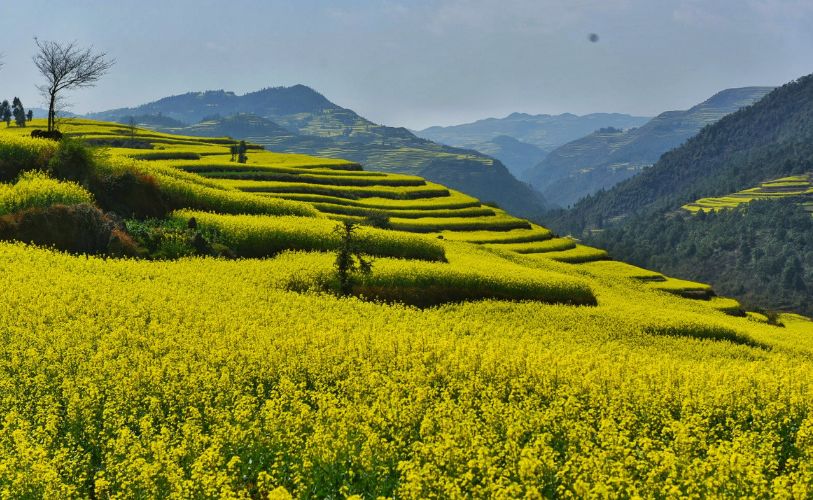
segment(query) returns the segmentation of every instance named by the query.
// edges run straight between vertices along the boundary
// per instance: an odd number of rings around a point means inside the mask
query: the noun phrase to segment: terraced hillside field
[[[204,138],[173,135],[138,129],[136,140],[142,142],[138,149],[127,143],[131,133],[126,127],[116,124],[77,119],[69,122],[64,128],[66,134],[109,148],[110,154],[143,160],[142,168],[149,169],[149,165],[168,167],[194,175],[199,180],[223,191],[249,193],[259,199],[296,201],[306,204],[328,218],[338,220],[360,220],[372,213],[386,215],[391,229],[425,234],[450,240],[467,240],[475,232],[480,243],[486,243],[493,248],[503,248],[529,255],[566,262],[588,261],[606,258],[606,253],[580,245],[572,240],[559,239],[553,245],[551,233],[524,220],[514,217],[500,209],[483,205],[475,198],[414,176],[379,172],[369,172],[353,162],[293,154],[277,154],[254,147],[249,150],[247,164],[232,162],[229,148],[234,142],[226,138]]]
[[[797,199],[809,212],[813,213],[813,174],[803,174],[766,181],[755,187],[720,197],[701,198],[694,202],[684,205],[682,208],[691,212],[710,211],[733,208],[755,200],[769,200],[790,198]]]
[[[111,195],[98,188],[98,179],[123,198],[139,181],[159,191],[170,210],[167,221],[215,235],[241,259],[204,256],[159,260],[75,255],[16,242],[0,241],[0,414],[0,493],[12,498],[121,497],[317,498],[358,495],[364,498],[771,496],[808,497],[813,491],[813,323],[799,316],[746,313],[736,301],[715,296],[709,287],[607,259],[607,254],[485,205],[470,196],[412,176],[370,172],[351,162],[249,149],[247,164],[232,163],[229,138],[202,139],[127,129],[115,124],[76,120],[63,125],[64,133],[110,148],[90,161],[92,177],[64,169],[84,153],[70,143],[24,138],[30,129],[0,128],[0,236],[31,218],[110,202]],[[342,243],[333,228],[347,218],[379,223],[388,219],[391,229],[364,225],[355,236],[373,262],[372,273],[357,276],[350,298],[334,295],[336,250]]]

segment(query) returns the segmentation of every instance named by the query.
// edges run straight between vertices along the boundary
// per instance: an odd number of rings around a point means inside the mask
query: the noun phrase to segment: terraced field
[[[283,249],[272,238],[281,231],[278,215],[317,216],[328,219],[362,221],[369,217],[386,218],[389,229],[441,240],[474,243],[496,253],[582,265],[609,259],[605,251],[585,246],[573,239],[554,235],[550,230],[513,216],[498,208],[484,205],[475,198],[411,175],[366,171],[356,163],[338,159],[319,158],[300,154],[280,154],[263,150],[261,146],[249,145],[247,163],[233,162],[230,147],[237,143],[229,138],[207,138],[175,135],[125,127],[119,124],[76,119],[67,121],[63,128],[65,134],[108,149],[109,154],[117,158],[138,160],[138,171],[171,176],[177,190],[195,186],[196,193],[186,193],[186,206],[194,212],[179,212],[179,217],[191,218],[196,210],[221,213],[218,217],[198,213],[196,219],[233,235],[231,239],[248,255],[258,256],[271,255]],[[661,277],[642,281],[649,287],[689,297],[707,298],[713,294],[708,286]],[[330,232],[323,227],[317,234],[287,232],[292,242],[288,249],[327,249],[315,242]],[[410,251],[388,249],[378,253],[383,256],[408,256]],[[636,269],[619,262],[612,262],[612,270],[627,269],[626,274],[636,274]],[[7,129],[6,134],[25,134],[23,130]],[[251,219],[234,219],[241,214],[255,214]],[[310,230],[321,225],[309,222]],[[238,231],[238,223],[246,227]],[[246,234],[256,235],[247,240]],[[256,236],[265,231],[266,236]]]
[[[799,202],[810,212],[813,213],[813,172],[802,175],[781,178],[761,183],[759,186],[720,197],[701,198],[692,203],[686,204],[682,208],[691,212],[710,211],[733,208],[755,200],[767,200],[789,198],[798,198]]]
[[[503,498],[678,497],[809,498],[813,489],[812,322],[794,315],[745,313],[737,301],[714,296],[710,288],[611,260],[600,249],[590,248],[450,189],[402,176],[370,175],[352,163],[251,150],[248,165],[228,163],[230,142],[158,137],[95,122],[74,122],[63,129],[76,136],[105,136],[109,150],[87,162],[63,160],[66,156],[90,153],[74,143],[24,138],[29,129],[0,127],[0,382],[0,498]],[[147,185],[165,207],[158,227],[216,236],[234,254],[199,252],[172,257],[114,258],[69,253],[8,241],[6,230],[22,216],[81,207],[101,212],[101,178],[114,194],[133,194],[116,186]],[[361,225],[355,239],[373,260],[373,272],[355,277],[351,296],[335,297],[337,220],[383,214],[400,230]],[[239,169],[286,178],[222,177]],[[384,179],[381,183],[358,185],[358,179]],[[132,156],[160,152],[148,161]],[[90,175],[71,180],[85,166]]]

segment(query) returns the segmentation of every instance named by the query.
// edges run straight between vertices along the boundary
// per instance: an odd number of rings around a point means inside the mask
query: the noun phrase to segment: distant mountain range
[[[470,123],[445,127],[435,126],[416,132],[418,136],[444,144],[476,150],[490,155],[502,161],[514,175],[518,176],[541,161],[546,154],[561,145],[584,136],[598,129],[606,127],[623,128],[637,127],[647,122],[649,118],[616,113],[597,113],[580,116],[568,113],[558,115],[513,113],[503,118],[489,118]]]
[[[442,145],[416,136],[406,129],[378,125],[345,108],[340,107],[309,87],[297,85],[292,87],[268,88],[242,95],[224,90],[188,93],[169,97],[133,108],[124,108],[89,114],[92,119],[125,122],[132,117],[141,125],[161,130],[201,136],[229,136],[265,145],[271,150],[343,158],[362,163],[371,170],[416,174],[497,204],[515,214],[530,217],[537,216],[550,207],[543,198],[526,184],[515,179],[500,161],[479,152]]]
[[[719,196],[749,188],[767,180],[808,172],[813,164],[813,74],[776,89],[754,104],[724,117],[712,125],[704,128],[681,146],[666,153],[650,168],[610,189],[579,201],[572,210],[564,212],[559,221],[560,228],[580,233],[585,229],[598,229],[612,226],[628,216],[666,209],[676,209],[699,198]]]
[[[756,102],[771,91],[773,87],[747,87],[721,91],[705,101],[685,111],[669,111],[659,115],[638,128],[623,130],[615,128],[604,128],[561,146],[550,153],[537,165],[518,177],[527,180],[549,200],[561,206],[569,206],[585,196],[610,187],[638,173],[644,168],[655,163],[663,153],[678,146],[697,133],[704,127],[741,108]]]
[[[679,147],[666,153],[651,167],[611,188],[580,200],[572,209],[547,216],[546,221],[559,232],[579,235],[592,245],[602,245],[615,255],[622,255],[634,264],[711,283],[721,293],[733,295],[747,305],[760,304],[768,308],[813,314],[813,223],[805,197],[813,163],[813,75],[808,75],[776,89],[752,105],[730,114],[702,130]],[[699,211],[702,206],[719,209],[711,213]]]

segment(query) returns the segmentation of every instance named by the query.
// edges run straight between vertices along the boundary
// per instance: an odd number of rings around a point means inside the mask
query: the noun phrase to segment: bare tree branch
[[[48,124],[48,131],[53,131],[56,121],[56,104],[62,97],[61,93],[72,89],[92,87],[103,77],[116,62],[111,59],[107,59],[107,54],[103,52],[95,54],[92,47],[83,49],[78,46],[76,41],[61,44],[53,41],[41,41],[35,37],[35,42],[38,48],[38,52],[33,58],[34,64],[45,78],[46,83],[37,87],[49,103]]]

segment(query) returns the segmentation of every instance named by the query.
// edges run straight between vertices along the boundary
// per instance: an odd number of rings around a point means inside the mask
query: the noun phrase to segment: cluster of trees
[[[31,110],[26,111],[18,97],[14,97],[11,106],[7,100],[5,100],[0,103],[0,120],[4,121],[8,127],[10,124],[13,117],[15,124],[19,127],[25,127],[27,122],[33,120],[33,111]]]
[[[712,284],[718,293],[736,298],[749,308],[762,307],[813,315],[813,232],[813,218],[794,199],[755,201],[735,209],[689,215],[661,211],[632,218],[623,225],[606,229],[586,239],[588,243],[601,247],[631,263],[668,274]]]

